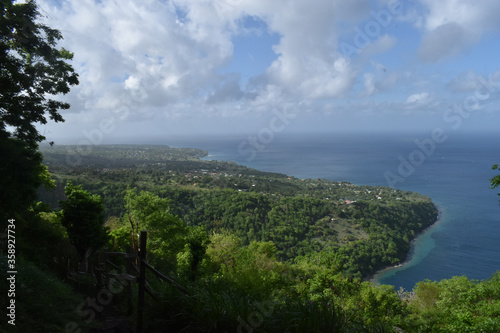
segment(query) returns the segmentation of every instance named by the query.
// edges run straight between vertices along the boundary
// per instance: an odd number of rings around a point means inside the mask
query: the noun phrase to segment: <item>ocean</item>
[[[385,270],[375,276],[375,283],[387,284],[411,290],[417,282],[428,279],[433,281],[463,275],[471,279],[487,279],[500,269],[500,220],[499,189],[490,189],[490,179],[498,173],[490,168],[494,163],[500,163],[500,134],[483,134],[446,133],[437,131],[425,133],[361,134],[317,134],[257,133],[253,135],[214,136],[170,139],[162,143],[177,147],[194,147],[206,149],[210,155],[205,159],[233,161],[259,170],[277,172],[300,178],[319,178],[349,182],[359,185],[381,185],[420,193],[431,197],[442,213],[438,222],[419,236],[414,242],[412,252],[404,266]]]

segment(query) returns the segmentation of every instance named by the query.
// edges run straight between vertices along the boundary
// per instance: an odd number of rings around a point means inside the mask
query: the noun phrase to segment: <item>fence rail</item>
[[[97,270],[104,274],[106,279],[113,278],[118,278],[122,281],[125,280],[131,283],[138,283],[137,315],[136,330],[137,333],[143,333],[144,307],[144,297],[146,292],[156,300],[155,293],[149,285],[146,278],[146,271],[149,270],[158,278],[173,286],[186,295],[190,295],[189,291],[171,278],[163,274],[147,262],[146,258],[147,252],[146,248],[147,242],[147,231],[143,230],[140,234],[139,242],[140,244],[138,252],[105,252],[101,265],[109,266],[119,271],[123,268],[109,260],[108,256],[121,257],[126,259],[127,265],[127,272],[117,273],[109,273],[105,267]]]

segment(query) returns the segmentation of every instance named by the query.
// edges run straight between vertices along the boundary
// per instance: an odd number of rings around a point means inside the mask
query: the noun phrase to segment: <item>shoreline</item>
[[[368,276],[363,281],[368,281],[376,285],[380,285],[379,277],[385,273],[392,270],[403,267],[409,264],[412,260],[415,252],[416,244],[419,238],[429,231],[437,226],[442,220],[443,215],[443,211],[441,207],[435,203],[433,203],[437,210],[438,214],[436,219],[434,223],[424,229],[414,236],[410,243],[410,248],[407,255],[405,260],[395,265],[390,266],[383,268]]]

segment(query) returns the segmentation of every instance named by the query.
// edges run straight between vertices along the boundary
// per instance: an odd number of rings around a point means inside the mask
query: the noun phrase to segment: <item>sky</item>
[[[64,38],[58,45],[75,53],[71,63],[79,75],[80,84],[65,95],[57,98],[71,103],[71,109],[62,112],[65,122],[42,125],[38,128],[49,139],[61,143],[112,143],[154,140],[176,136],[253,134],[263,140],[282,133],[423,131],[430,133],[438,127],[448,131],[495,131],[500,121],[500,19],[500,0],[146,0],[38,0],[42,22],[61,31]]]

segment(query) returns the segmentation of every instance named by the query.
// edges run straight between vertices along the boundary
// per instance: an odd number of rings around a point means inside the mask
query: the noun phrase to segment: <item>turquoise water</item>
[[[427,279],[437,280],[463,274],[474,279],[486,279],[500,268],[500,208],[497,194],[500,190],[490,190],[489,179],[497,174],[491,168],[492,164],[500,163],[500,135],[450,135],[444,142],[431,144],[432,136],[427,133],[408,134],[374,135],[364,134],[278,135],[268,142],[258,141],[256,146],[251,144],[247,136],[197,138],[170,140],[167,145],[198,147],[209,151],[209,159],[234,161],[260,170],[279,172],[302,178],[321,178],[347,181],[360,185],[383,185],[416,192],[430,196],[442,212],[440,221],[415,240],[412,256],[404,266],[386,271],[376,277],[378,282],[411,289],[416,282]],[[399,177],[397,182],[388,182],[386,176],[388,172]],[[397,171],[402,163],[401,172]],[[414,141],[420,142],[420,147]]]

